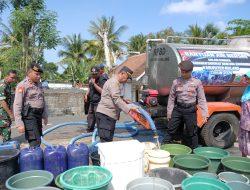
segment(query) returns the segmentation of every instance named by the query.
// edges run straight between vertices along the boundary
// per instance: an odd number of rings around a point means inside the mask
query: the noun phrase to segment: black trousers
[[[116,120],[104,114],[96,112],[96,119],[98,131],[98,135],[99,135],[101,143],[102,142],[109,142],[113,141],[113,139],[115,128]]]
[[[168,143],[172,142],[173,138],[173,137],[178,131],[183,129],[183,143],[193,149],[198,147],[198,136],[197,132],[198,130],[197,121],[196,106],[192,106],[188,108],[184,108],[179,106],[175,106],[172,113],[172,116],[169,122],[164,140],[164,143]]]
[[[89,132],[93,132],[96,122],[96,110],[98,105],[92,104],[90,104],[89,107],[87,119],[88,126],[87,127],[87,131]]]
[[[31,147],[33,147],[40,146],[41,142],[42,130],[42,117],[43,109],[31,108],[30,107],[27,116],[23,116],[23,120],[25,128],[25,137]]]

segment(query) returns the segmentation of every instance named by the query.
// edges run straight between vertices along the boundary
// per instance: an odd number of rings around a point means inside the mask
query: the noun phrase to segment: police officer
[[[0,134],[3,138],[3,142],[9,141],[11,137],[11,127],[10,129],[11,124],[11,120],[15,119],[14,118],[11,108],[12,97],[11,90],[11,84],[16,82],[17,77],[17,73],[15,70],[12,70],[8,71],[7,75],[4,79],[0,81]]]
[[[180,128],[185,124],[184,136],[184,140],[185,144],[192,148],[196,148],[198,145],[198,139],[197,130],[198,130],[196,108],[197,104],[201,108],[204,124],[207,120],[208,114],[208,110],[205,96],[203,87],[201,81],[192,77],[191,75],[193,68],[193,63],[190,61],[182,61],[179,66],[181,73],[181,77],[174,80],[171,88],[168,100],[167,113],[167,118],[169,121],[165,138],[164,137],[163,143],[171,143],[173,137]]]
[[[15,95],[14,106],[14,113],[16,126],[17,126],[20,133],[25,132],[25,136],[27,141],[28,141],[30,146],[33,147],[40,146],[41,142],[42,130],[42,119],[44,123],[47,126],[48,118],[47,111],[47,107],[45,103],[44,94],[42,86],[40,82],[42,70],[40,66],[36,63],[32,63],[28,69],[26,78],[18,84]]]
[[[125,66],[118,72],[120,73],[116,74],[111,78],[104,84],[101,96],[101,100],[98,105],[97,107],[96,116],[98,132],[99,137],[101,142],[109,142],[113,140],[113,138],[115,127],[116,121],[119,120],[121,110],[128,114],[131,109],[135,109],[137,108],[131,106],[126,103],[125,102],[121,96],[121,87],[120,89],[121,84],[126,83],[128,79],[132,79],[131,78],[133,71],[127,67]]]
[[[103,86],[104,84],[107,80],[107,78],[105,77],[100,76],[99,69],[97,66],[91,68],[91,75],[89,79],[89,87],[87,92],[84,98],[85,104],[88,100],[89,102],[89,106],[87,120],[88,125],[87,130],[87,132],[93,132],[95,126],[96,120],[96,112],[97,106],[101,99],[101,95]]]

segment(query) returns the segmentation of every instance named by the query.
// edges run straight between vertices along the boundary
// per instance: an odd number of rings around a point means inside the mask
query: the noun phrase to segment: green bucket
[[[192,153],[192,149],[187,146],[179,144],[165,144],[161,146],[161,149],[169,152],[172,158],[174,157],[174,156],[182,154],[190,154]],[[170,163],[169,164],[170,167],[173,167],[174,163],[173,164],[173,159],[171,159]]]
[[[50,184],[53,180],[53,174],[47,171],[41,170],[34,170],[30,171],[22,172],[11,177],[6,181],[6,187],[11,190],[32,190],[38,187],[46,186]]]
[[[211,163],[209,159],[205,157],[193,154],[186,154],[184,155],[178,155],[174,156],[173,161],[174,163],[174,167],[182,169],[186,171],[192,175],[195,173],[203,171],[207,172],[209,167]]]
[[[192,177],[185,179],[182,183],[182,190],[232,190],[228,185],[218,180],[209,178]]]
[[[221,162],[224,168],[224,171],[231,171],[242,174],[250,179],[250,158],[242,157],[230,156],[226,158],[223,158],[221,161]]]
[[[221,159],[229,156],[230,155],[229,152],[220,148],[212,147],[199,147],[193,150],[194,154],[195,154],[206,157],[206,158],[210,159],[211,163],[210,167],[208,169],[209,172],[216,173],[220,171],[218,171],[219,167],[220,163],[221,163]]]
[[[65,172],[60,175],[60,181],[59,179],[61,186],[65,189],[71,189],[92,190],[107,190],[112,178],[112,175],[110,171],[102,167],[98,166],[82,166],[74,168],[73,168]]]

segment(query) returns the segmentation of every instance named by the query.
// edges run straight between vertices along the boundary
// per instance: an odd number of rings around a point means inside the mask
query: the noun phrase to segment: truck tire
[[[226,113],[220,113],[210,117],[208,121],[203,127],[201,133],[201,135],[204,141],[207,146],[213,146],[221,148],[227,148],[232,146],[236,139],[236,135],[238,131],[239,124],[239,120],[234,114]]]

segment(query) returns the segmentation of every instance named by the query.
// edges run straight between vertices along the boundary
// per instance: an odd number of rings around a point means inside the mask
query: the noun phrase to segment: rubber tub
[[[190,154],[192,153],[192,149],[187,146],[179,144],[165,144],[161,146],[161,149],[169,152],[172,158],[174,157],[174,156],[182,154]],[[171,159],[170,163],[169,164],[170,167],[173,167],[174,163],[173,164],[173,159]]]
[[[242,174],[249,178],[250,180],[250,158],[242,157],[230,156],[226,158],[223,158],[221,161],[221,162],[223,166],[225,172],[226,171],[230,171]]]
[[[19,172],[18,159],[18,158],[20,151],[17,149],[4,149],[0,151],[0,189],[4,189],[5,185],[5,181],[10,177],[14,175]]]
[[[219,178],[216,174],[208,172],[198,172],[193,175],[193,176],[202,178],[206,178],[217,179]]]
[[[150,177],[145,177],[141,178],[138,178],[132,181],[127,184],[126,190],[174,190],[174,186],[168,181],[160,178]]]
[[[191,177],[191,175],[183,170],[176,168],[157,168],[152,170],[148,173],[149,177],[155,177],[163,179],[168,181],[173,184],[173,185],[176,190],[180,190],[181,188],[181,182],[185,179],[189,177]]]
[[[218,174],[220,180],[227,183],[228,182],[238,181],[237,182],[249,183],[249,179],[245,176],[234,172],[222,172]]]
[[[69,189],[96,190],[107,190],[110,183],[112,179],[112,175],[110,171],[105,168],[98,166],[79,166],[81,167],[76,167],[69,170],[65,172],[60,175],[60,184],[62,185],[63,189]]]
[[[230,183],[225,183],[230,187],[231,187],[232,190],[250,190],[250,184],[248,184],[241,182],[228,182]]]
[[[216,173],[218,172],[218,169],[221,162],[221,159],[229,156],[230,155],[229,152],[220,148],[214,147],[199,147],[193,150],[194,154],[195,154],[206,157],[206,158],[210,159],[211,163],[210,167],[208,169],[209,172]]]
[[[50,185],[53,180],[53,174],[47,171],[41,170],[34,170],[30,171],[22,172],[11,177],[6,181],[6,187],[11,190],[30,190],[39,187],[46,186]]]
[[[208,170],[208,168],[211,162],[208,158],[201,156],[193,154],[187,154],[183,155],[176,155],[173,159],[175,169],[176,168],[182,169],[186,171],[187,172],[192,175],[195,173],[203,171],[207,172]]]
[[[231,190],[231,188],[226,184],[218,180],[209,178],[208,178],[193,177],[185,179],[182,183],[182,190]]]

